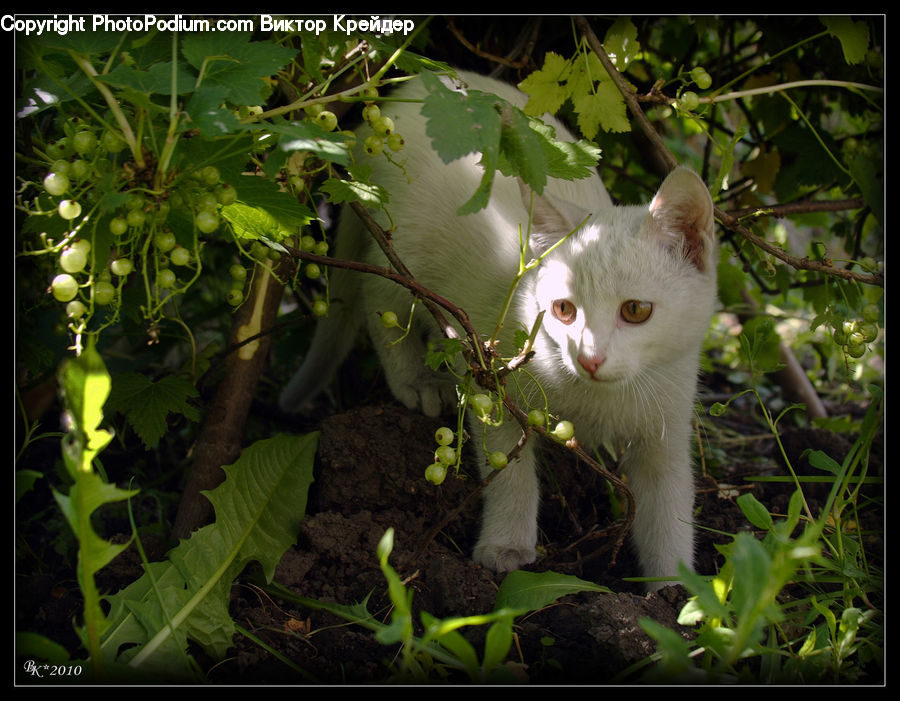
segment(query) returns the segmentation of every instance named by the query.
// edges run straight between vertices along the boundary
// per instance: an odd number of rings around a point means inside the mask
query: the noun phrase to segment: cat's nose
[[[601,354],[597,355],[589,356],[583,354],[579,354],[577,359],[579,364],[592,376],[596,373],[605,360],[605,355]]]

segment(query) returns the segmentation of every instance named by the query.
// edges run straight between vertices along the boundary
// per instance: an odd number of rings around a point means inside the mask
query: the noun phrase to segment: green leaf
[[[637,40],[637,29],[630,17],[618,17],[606,33],[603,43],[603,47],[611,61],[618,71],[623,72],[627,69],[629,63],[640,54],[640,44]]]
[[[499,147],[501,123],[497,106],[503,102],[500,98],[475,91],[468,95],[450,89],[431,73],[422,73],[422,80],[429,92],[422,107],[422,113],[427,119],[426,132],[432,140],[432,146],[446,164],[470,153],[481,152],[496,153]]]
[[[762,543],[749,533],[741,532],[736,535],[729,559],[734,568],[731,599],[739,620],[758,608],[762,596],[768,595],[772,566],[772,560]]]
[[[336,204],[358,201],[370,207],[381,207],[389,201],[389,193],[380,185],[352,180],[346,180],[335,178],[329,178],[318,189],[328,195],[330,202]]]
[[[546,113],[555,114],[570,96],[572,89],[568,83],[568,79],[572,68],[570,62],[554,52],[546,52],[544,59],[544,64],[541,69],[533,72],[519,84],[518,88],[528,95],[529,99],[524,108],[525,113],[534,116],[540,116]]]
[[[751,493],[745,493],[737,498],[737,503],[740,509],[751,523],[758,528],[769,530],[773,529],[773,520],[766,507],[760,502]]]
[[[556,140],[555,129],[537,120],[531,120],[531,129],[539,135],[546,160],[547,176],[567,180],[573,180],[588,177],[600,159],[601,150],[594,144],[588,141],[566,142]]]
[[[264,236],[278,240],[304,226],[314,219],[316,215],[309,207],[298,202],[294,197],[280,190],[278,184],[269,179],[256,176],[244,176],[232,181],[237,193],[237,202],[222,208],[222,214],[234,225],[236,235],[243,238],[254,239]]]
[[[182,43],[182,51],[189,63],[201,73],[200,79],[202,85],[217,85],[225,88],[228,101],[235,105],[261,105],[269,89],[264,79],[275,74],[290,62],[298,51],[269,41],[250,41],[250,34],[219,32],[202,32],[186,36]]]
[[[513,617],[509,616],[492,624],[488,630],[485,639],[485,648],[483,662],[483,670],[488,673],[503,662],[508,654],[512,643],[512,625]]]
[[[236,132],[241,128],[240,122],[231,110],[221,106],[225,96],[226,89],[221,86],[205,86],[194,93],[185,107],[185,112],[188,118],[182,122],[183,129],[198,128],[203,136],[210,139]]]
[[[544,572],[529,572],[517,570],[507,575],[501,584],[497,594],[494,610],[508,609],[526,612],[536,610],[556,601],[559,597],[583,591],[591,591],[603,593],[611,593],[608,588],[575,577],[550,571]]]
[[[350,137],[337,132],[327,132],[316,124],[308,121],[292,123],[275,123],[266,127],[273,133],[279,135],[278,149],[286,152],[303,151],[309,152],[324,160],[346,166],[350,163],[348,143]]]
[[[816,468],[830,473],[836,475],[841,472],[842,466],[822,451],[816,450],[808,452],[807,457],[810,465]]]
[[[531,126],[532,121],[522,112],[516,109],[508,111],[508,123],[504,123],[501,130],[500,149],[505,166],[502,172],[517,175],[538,194],[541,194],[546,183],[548,170],[545,151],[541,137]]]
[[[862,62],[865,58],[868,45],[868,28],[865,22],[853,20],[850,16],[834,16],[832,17],[822,17],[821,21],[832,35],[839,39],[841,44],[845,61],[851,65]]]
[[[230,646],[234,628],[228,610],[232,582],[251,561],[260,562],[266,581],[271,581],[276,567],[286,549],[294,543],[305,509],[308,489],[311,484],[318,433],[301,436],[280,435],[250,445],[233,465],[225,467],[226,479],[216,490],[205,493],[215,508],[216,522],[197,531],[170,552],[168,562],[152,563],[150,573],[110,598],[110,629],[103,642],[104,655],[114,659],[124,646],[140,648],[128,653],[129,664],[135,669],[156,669],[179,670],[185,674],[184,640],[190,639],[200,644],[215,658],[221,658]]]
[[[172,91],[172,64],[168,62],[157,62],[146,70],[141,70],[121,64],[108,73],[99,75],[98,79],[110,85],[122,88],[129,88],[135,91],[149,95],[170,95]],[[192,91],[197,77],[187,71],[180,63],[176,68],[176,87],[178,94],[186,94]]]
[[[169,375],[156,382],[138,373],[123,373],[115,377],[113,388],[106,406],[108,410],[123,413],[148,450],[156,446],[159,440],[166,433],[168,416],[172,413],[183,415],[192,421],[200,421],[199,411],[186,400],[200,395],[191,383],[175,375]]]
[[[869,205],[876,220],[882,225],[884,220],[884,188],[879,180],[874,162],[863,154],[857,154],[849,163],[851,174],[854,180],[859,187],[865,202]]]

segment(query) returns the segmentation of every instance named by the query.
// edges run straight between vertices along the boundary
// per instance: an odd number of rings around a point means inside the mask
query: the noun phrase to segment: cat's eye
[[[648,319],[652,312],[653,306],[651,302],[636,300],[627,300],[620,306],[620,313],[623,320],[629,323],[634,324],[642,323]]]
[[[553,316],[561,322],[567,325],[571,324],[575,321],[577,314],[577,308],[571,301],[564,299],[553,301],[551,309]]]

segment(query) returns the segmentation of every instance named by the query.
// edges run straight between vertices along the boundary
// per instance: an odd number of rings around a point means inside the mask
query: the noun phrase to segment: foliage
[[[610,593],[607,588],[570,576],[549,571],[539,573],[515,571],[507,575],[500,586],[493,611],[487,614],[439,619],[424,611],[420,611],[422,635],[415,635],[412,602],[413,591],[407,589],[388,560],[393,547],[393,529],[388,529],[378,544],[379,565],[387,582],[390,599],[393,606],[390,623],[379,622],[370,614],[364,601],[353,606],[339,605],[300,597],[277,585],[268,588],[271,593],[308,607],[326,610],[348,621],[372,630],[380,644],[400,646],[398,661],[391,675],[391,681],[420,683],[428,681],[453,680],[452,673],[464,673],[472,683],[514,683],[521,680],[516,663],[507,660],[512,645],[514,620],[523,615],[552,604],[560,597],[583,591]],[[458,632],[462,627],[489,625],[485,638],[483,656],[479,657],[473,645]]]
[[[17,37],[17,387],[25,434],[17,455],[16,502],[51,483],[56,504],[73,533],[83,613],[75,628],[97,675],[126,660],[196,672],[186,641],[201,642],[214,656],[223,654],[232,636],[223,594],[249,558],[261,559],[269,575],[303,509],[276,525],[257,526],[256,515],[273,518],[285,494],[269,492],[263,470],[287,470],[289,445],[308,461],[313,439],[280,437],[249,447],[210,499],[229,516],[180,545],[104,609],[93,577],[128,545],[108,540],[101,523],[115,505],[180,470],[199,432],[209,385],[219,378],[230,324],[250,300],[253,280],[272,269],[300,305],[286,320],[328,314],[328,238],[318,220],[320,204],[358,203],[390,212],[390,193],[371,180],[367,158],[386,158],[402,167],[402,138],[373,117],[355,134],[342,127],[389,97],[389,87],[418,75],[428,91],[423,108],[436,151],[446,162],[475,150],[482,154],[483,180],[459,214],[484,207],[497,174],[519,176],[539,193],[549,177],[579,178],[602,156],[600,172],[616,200],[641,202],[662,174],[660,146],[646,147],[647,124],[673,158],[696,169],[712,189],[722,230],[719,333],[710,343],[710,366],[754,388],[767,430],[802,413],[794,404],[773,420],[758,384],[782,365],[779,343],[796,349],[812,382],[838,384],[842,394],[871,402],[853,453],[841,466],[814,452],[811,462],[833,476],[835,487],[821,515],[804,508],[800,481],[787,519],[773,524],[765,506],[745,499],[740,503],[763,540],[740,534],[724,552],[724,569],[710,581],[683,574],[695,598],[684,619],[700,625],[705,671],[722,677],[747,675],[746,652],[763,659],[765,678],[853,678],[855,660],[880,647],[875,609],[860,605],[878,586],[860,537],[852,531],[859,474],[880,414],[884,316],[883,19],[876,17],[643,17],[590,20],[591,32],[571,18],[542,19],[546,32],[514,81],[530,98],[523,111],[476,91],[461,97],[438,80],[455,60],[434,41],[435,21],[417,20],[411,33],[256,31],[47,32]],[[400,675],[428,675],[422,659],[452,660],[476,680],[502,669],[514,611],[542,604],[508,602],[490,615],[459,620],[492,626],[483,657],[463,645],[452,622],[424,618],[425,637],[411,636],[408,600],[392,574],[384,545],[381,563],[396,605],[394,621],[379,635],[402,646]],[[22,397],[58,374],[68,421],[65,432],[40,432]],[[685,642],[655,629],[665,659],[682,671],[694,665]],[[538,117],[556,112],[580,130],[581,141],[563,146]],[[777,596],[801,572],[814,592],[790,609]],[[434,350],[428,362],[450,364],[466,346],[454,338]],[[22,634],[22,645],[61,658],[58,645]],[[804,616],[805,636],[797,646],[783,623]],[[59,437],[63,463],[45,460],[41,446]],[[260,513],[229,499],[245,491],[259,498]],[[540,406],[542,430],[553,407]],[[220,633],[204,632],[203,614]],[[470,380],[465,397],[481,394]],[[306,492],[300,481],[285,492]],[[267,430],[251,423],[247,435]]]

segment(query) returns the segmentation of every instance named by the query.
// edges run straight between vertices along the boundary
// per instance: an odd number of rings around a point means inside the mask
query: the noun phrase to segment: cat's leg
[[[388,385],[395,397],[408,408],[422,411],[426,416],[439,417],[444,411],[456,406],[457,399],[455,383],[448,373],[432,371],[425,363],[427,348],[423,337],[431,333],[431,327],[415,322],[410,332],[404,338],[402,329],[396,327],[385,328],[377,313],[370,313],[367,320],[369,334],[378,352]],[[408,316],[399,315],[400,324],[405,326],[408,321]],[[424,315],[428,312],[420,307],[416,310],[416,315]],[[403,302],[409,306],[408,295]]]
[[[677,575],[679,562],[692,568],[694,553],[693,507],[695,491],[687,431],[672,431],[683,435],[670,435],[662,439],[644,439],[636,441],[628,447],[621,466],[636,500],[636,511],[632,527],[632,538],[636,548],[643,575],[649,577],[672,577]],[[647,584],[647,589],[653,591],[666,586],[668,582],[652,582]]]
[[[537,524],[539,501],[539,482],[536,468],[535,441],[534,436],[523,448],[518,459],[511,462],[494,477],[483,493],[483,517],[480,535],[473,552],[474,561],[499,572],[510,571],[536,560]],[[489,452],[500,450],[507,454],[521,437],[521,428],[509,416],[502,426],[488,428],[483,447]],[[482,448],[483,424],[470,413],[469,430],[480,461],[482,479],[494,471],[486,462]]]

